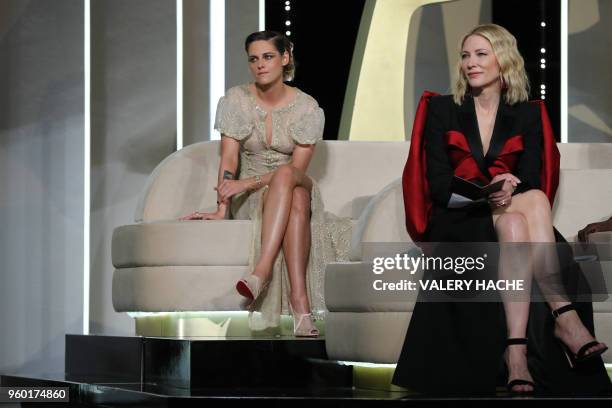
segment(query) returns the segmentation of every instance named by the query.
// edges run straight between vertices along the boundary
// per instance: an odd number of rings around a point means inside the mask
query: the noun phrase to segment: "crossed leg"
[[[505,278],[520,278],[529,283],[534,277],[545,293],[551,294],[546,300],[552,310],[557,309],[570,303],[565,295],[560,289],[558,257],[554,245],[555,240],[552,223],[552,215],[550,205],[546,196],[542,191],[534,189],[514,196],[510,205],[494,210],[492,215],[495,228],[500,243],[509,242],[529,242],[535,245],[513,247],[502,245],[500,256],[500,274]],[[582,345],[594,340],[574,310],[557,316],[555,323],[555,334],[576,354]],[[525,337],[529,311],[529,303],[525,301],[515,302],[503,298],[507,324],[508,337]],[[510,372],[509,380],[520,378],[532,380],[528,373],[525,346],[512,346],[507,349],[506,357]],[[606,347],[602,342],[587,349],[587,354]],[[528,391],[532,388],[527,385],[516,386],[515,391]],[[530,254],[519,255],[516,251],[530,250]],[[554,288],[547,292],[546,288]]]
[[[310,193],[312,189],[312,180],[301,171],[290,165],[282,165],[277,168],[273,176],[268,189],[264,194],[264,201],[262,221],[261,254],[253,272],[257,276],[264,281],[270,280],[271,276],[273,265],[282,245],[289,276],[291,291],[290,300],[295,312],[300,314],[309,313],[310,309],[307,296],[305,275],[310,247]]]
[[[310,313],[310,308],[308,300],[306,285],[306,272],[311,243],[310,218],[310,193],[304,187],[296,187],[293,192],[292,206],[283,242],[283,251],[288,272],[291,290],[290,299],[293,310],[298,314],[305,314]]]

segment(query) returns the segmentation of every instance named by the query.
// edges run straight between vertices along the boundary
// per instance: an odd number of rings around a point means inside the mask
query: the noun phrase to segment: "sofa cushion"
[[[114,308],[118,312],[160,312],[183,311],[233,311],[245,309],[245,299],[238,294],[234,286],[237,281],[248,273],[248,266],[165,266],[157,267],[123,268],[114,270],[112,284],[112,299]]]
[[[416,295],[416,291],[409,294],[403,291],[375,290],[373,286],[375,280],[381,280],[385,282],[397,282],[406,278],[405,271],[390,270],[380,275],[374,274],[371,269],[371,265],[363,262],[352,262],[348,263],[331,263],[327,265],[325,275],[325,294],[326,306],[329,311],[344,312],[412,312]]]
[[[608,345],[612,344],[612,313],[611,313],[598,312],[594,313],[594,317],[595,335],[598,341],[602,342]],[[612,352],[608,351],[608,352],[603,354],[602,356],[604,363],[611,364],[612,362]]]
[[[401,176],[408,154],[409,142],[320,141],[317,146],[307,173],[318,182],[326,209],[331,212],[341,216],[350,216],[354,209],[351,203],[354,198],[376,194],[382,187]],[[135,216],[136,221],[147,221],[177,218],[192,211],[215,206],[216,194],[212,187],[217,183],[220,143],[216,141],[208,141],[189,145],[167,157],[152,173],[140,197]],[[609,169],[611,143],[559,143],[562,169]],[[592,185],[607,185],[597,182]],[[576,233],[571,228],[569,234]],[[603,196],[599,201],[605,201]]]
[[[596,262],[580,262],[582,269],[587,275],[587,279],[590,283],[589,274],[593,274],[598,277],[601,272],[603,276],[605,288],[600,285],[597,286],[598,294],[594,296],[593,307],[594,312],[599,312],[608,313],[612,316],[612,290],[612,263],[611,259],[606,261]],[[591,282],[591,288],[595,287]],[[598,278],[595,282],[599,282]]]
[[[554,225],[568,241],[574,241],[578,231],[589,223],[599,221],[612,215],[612,209],[610,205],[612,201],[612,190],[610,182],[612,178],[612,169],[585,169],[581,170],[561,170],[560,183],[554,207]]]
[[[145,266],[166,266],[247,265],[251,242],[252,224],[250,220],[221,220],[193,221],[165,221],[145,222],[117,227],[113,232],[112,245],[112,260],[114,268],[127,268]],[[353,228],[356,220],[352,220]]]
[[[328,358],[332,360],[337,360],[386,364],[396,364],[399,357],[405,336],[412,314],[411,312],[372,312],[366,313],[330,312],[326,319],[326,347]],[[607,344],[612,344],[612,313],[594,313],[594,320],[597,339]],[[605,363],[612,363],[612,353],[608,352],[602,356]]]
[[[561,169],[610,169],[610,157],[612,157],[612,143],[556,143],[561,153]]]
[[[361,213],[353,230],[350,257],[351,261],[358,261],[362,260],[363,243],[408,242],[412,241],[406,230],[403,200],[403,193],[401,179],[398,178],[386,186],[371,199]]]
[[[408,154],[409,142],[364,142],[322,141],[318,143],[308,169],[308,175],[317,182],[326,210],[340,216],[350,217],[353,212],[353,198],[374,195],[383,186],[400,176]],[[219,141],[209,141],[190,145],[170,155],[158,166],[150,177],[140,197],[135,216],[136,220],[150,221],[177,218],[192,211],[214,206],[217,197],[213,188],[217,183],[219,160]],[[354,211],[360,212],[357,206]]]
[[[325,279],[325,292],[326,306],[329,311],[344,312],[381,312],[412,311],[415,303],[417,292],[374,290],[373,284],[376,279],[386,282],[397,282],[406,278],[406,271],[389,270],[379,275],[372,273],[371,264],[363,262],[350,262],[348,263],[331,263],[327,265]],[[599,288],[600,292],[595,297],[593,304],[594,312],[612,313],[612,296],[608,295],[612,290],[612,260],[602,262],[579,262],[589,281],[589,274],[597,274],[602,273],[605,280],[605,288]],[[413,279],[420,279],[423,273],[419,271]],[[600,291],[604,289],[606,293]]]
[[[248,265],[249,250],[251,241],[251,220],[224,220],[202,221],[165,221],[149,222],[127,225],[116,228],[113,233],[112,246],[112,255],[113,265],[117,268],[126,268],[144,266],[233,265]]]
[[[600,232],[592,233],[588,235],[588,242],[599,244],[606,244],[604,243],[612,244],[612,231],[609,231],[605,232]]]
[[[340,360],[362,362],[395,364],[398,360],[412,313],[408,312],[373,312],[365,313],[329,312],[326,321],[326,336],[325,340],[327,355],[330,360]]]

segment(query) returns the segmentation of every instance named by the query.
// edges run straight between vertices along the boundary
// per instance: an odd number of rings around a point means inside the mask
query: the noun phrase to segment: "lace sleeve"
[[[315,144],[322,139],[325,119],[323,110],[317,106],[297,120],[297,122],[291,125],[288,130],[290,135],[295,142],[299,144]]]
[[[242,140],[251,134],[253,126],[249,121],[235,97],[226,96],[220,98],[217,107],[214,128],[220,132],[220,133],[238,140]]]

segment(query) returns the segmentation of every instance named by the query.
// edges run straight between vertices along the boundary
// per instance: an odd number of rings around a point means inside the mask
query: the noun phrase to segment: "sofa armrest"
[[[607,231],[605,232],[598,232],[592,233],[588,235],[588,242],[590,243],[601,244],[607,244],[605,243],[612,245],[612,231]]]
[[[405,220],[401,179],[399,178],[386,186],[371,199],[359,218],[353,232],[351,246],[351,253],[350,257],[351,261],[357,261],[362,260],[362,243],[367,242],[373,243],[412,242],[412,241],[405,228]]]
[[[219,141],[210,141],[192,144],[168,156],[157,166],[149,177],[139,198],[135,213],[135,222],[163,220],[172,220],[197,210],[201,211],[207,208],[215,208],[216,194],[213,188],[217,183],[219,160]]]

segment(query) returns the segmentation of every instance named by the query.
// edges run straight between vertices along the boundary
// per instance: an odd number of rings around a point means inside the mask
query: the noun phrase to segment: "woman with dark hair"
[[[234,219],[250,219],[253,225],[252,244],[249,264],[251,273],[236,283],[236,290],[249,301],[249,323],[252,330],[262,330],[280,325],[280,315],[292,312],[294,319],[294,332],[295,336],[316,337],[319,333],[312,319],[323,317],[325,310],[323,295],[323,268],[327,262],[348,259],[350,228],[349,219],[339,219],[325,212],[317,186],[306,174],[316,143],[322,138],[324,122],[323,111],[314,99],[299,89],[285,84],[294,78],[293,45],[285,35],[271,31],[254,32],[246,38],[245,45],[249,68],[255,82],[230,88],[218,103],[215,127],[221,134],[221,158],[218,176],[218,210],[214,213],[194,213],[182,219],[224,219],[229,212]]]
[[[600,394],[610,391],[610,382],[600,356],[608,347],[594,339],[592,307],[590,302],[571,302],[577,287],[584,278],[579,268],[563,244],[556,247],[555,242],[567,243],[553,227],[551,206],[558,179],[558,152],[543,103],[528,103],[528,81],[515,39],[505,28],[492,24],[476,26],[462,38],[452,95],[423,97],[421,104],[426,114],[421,143],[419,131],[413,133],[410,155],[404,174],[404,193],[408,228],[414,241],[447,242],[499,242],[499,277],[522,278],[530,295],[532,286],[544,295],[544,302],[530,302],[528,298],[513,298],[501,292],[501,302],[418,302],[415,307],[392,383],[426,393],[487,394],[495,393],[498,368],[505,362],[507,390],[513,394],[551,393],[564,394]],[[485,186],[502,180],[503,188],[489,195],[486,203],[471,203],[461,199],[453,190],[454,175]],[[418,112],[414,127],[421,127]]]

